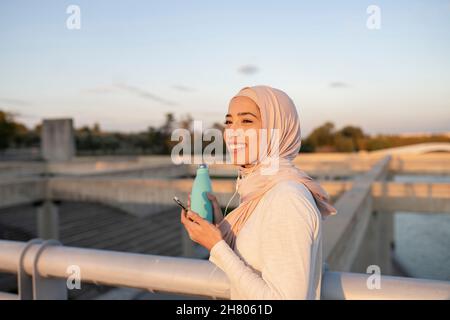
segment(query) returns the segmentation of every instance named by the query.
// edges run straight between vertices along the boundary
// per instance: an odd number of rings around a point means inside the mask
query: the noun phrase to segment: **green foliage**
[[[146,131],[134,133],[108,132],[102,131],[100,126],[97,122],[91,127],[85,126],[75,130],[75,141],[78,155],[128,154],[169,154],[178,141],[171,141],[172,131],[177,128],[183,128],[191,131],[191,141],[193,141],[192,124],[193,119],[190,115],[186,115],[177,121],[172,113],[167,113],[165,121],[160,127],[149,127]],[[332,122],[325,122],[324,124],[314,129],[309,136],[302,140],[301,152],[356,152],[362,150],[368,151],[427,142],[450,142],[450,137],[442,135],[418,136],[407,137],[396,135],[377,135],[372,137],[365,134],[361,128],[349,125],[337,130]],[[36,126],[33,130],[27,129],[23,124],[16,122],[12,114],[0,110],[0,151],[7,148],[34,147],[39,146],[41,125]],[[223,124],[215,123],[212,127],[220,130],[224,129]],[[205,141],[203,147],[207,146],[211,142]],[[226,148],[224,144],[224,153]]]
[[[313,130],[309,136],[307,138],[308,144],[314,147],[318,146],[322,146],[333,145],[334,139],[334,124],[330,122],[326,122],[325,124]]]
[[[0,150],[4,150],[8,148],[16,148],[36,146],[39,144],[39,132],[36,130],[28,130],[25,125],[24,125],[15,121],[13,114],[0,110]]]
[[[363,150],[369,151],[415,144],[429,142],[450,142],[450,137],[442,135],[418,136],[405,137],[400,135],[377,135],[372,137],[364,133],[361,128],[354,126],[348,125],[339,130],[335,130],[334,124],[330,122],[326,122],[325,124],[313,130],[307,138],[302,140],[301,152],[355,152]]]
[[[173,146],[176,142],[171,142],[171,133],[176,127],[175,116],[171,113],[167,113],[165,122],[160,128],[148,127],[147,131],[135,133],[104,132],[100,130],[100,125],[96,123],[91,129],[87,126],[77,129],[75,135],[76,141],[76,148],[78,153],[83,155],[92,154],[169,154]]]
[[[4,149],[8,148],[13,140],[15,135],[16,135],[16,127],[14,121],[14,120],[11,114],[1,111],[0,112],[0,149]]]

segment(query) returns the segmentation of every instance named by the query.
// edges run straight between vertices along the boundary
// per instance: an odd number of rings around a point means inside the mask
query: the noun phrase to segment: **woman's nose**
[[[229,128],[234,130],[234,131],[240,128],[240,126],[237,122],[233,122]]]

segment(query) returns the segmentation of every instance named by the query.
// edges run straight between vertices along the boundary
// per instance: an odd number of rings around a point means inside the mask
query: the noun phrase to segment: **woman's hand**
[[[194,241],[198,243],[210,251],[215,244],[222,240],[222,235],[220,229],[215,225],[210,223],[205,219],[196,213],[190,210],[190,196],[188,202],[188,209],[187,213],[183,208],[181,211],[181,221],[188,233],[190,238]]]
[[[211,201],[213,209],[214,217],[214,224],[217,226],[224,218],[223,214],[217,199],[215,195],[211,193],[207,193],[207,196],[210,201]]]

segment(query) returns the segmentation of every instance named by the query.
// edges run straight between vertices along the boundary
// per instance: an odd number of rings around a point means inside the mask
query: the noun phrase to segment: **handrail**
[[[69,266],[75,265],[79,267],[81,281],[113,286],[137,288],[157,292],[201,296],[223,299],[229,299],[229,280],[223,271],[207,260],[130,253],[91,249],[60,246],[48,246],[42,249],[40,244],[31,244],[24,254],[23,261],[23,268],[27,274],[33,275],[33,264],[37,266],[37,271],[42,278],[58,279],[67,279],[70,275],[67,271]],[[367,286],[368,274],[343,273],[326,271],[322,279],[322,299],[450,299],[450,282],[442,281],[384,276],[380,277],[381,289],[371,289]],[[18,273],[20,255],[27,242],[0,240],[0,272]],[[40,249],[39,261],[35,261],[36,255]]]

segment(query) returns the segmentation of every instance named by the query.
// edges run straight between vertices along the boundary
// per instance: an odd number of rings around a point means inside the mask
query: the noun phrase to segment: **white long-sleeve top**
[[[230,281],[230,299],[237,299],[320,299],[320,291],[322,271],[322,254],[321,219],[320,213],[310,192],[303,184],[292,181],[283,181],[276,185],[264,195],[236,238],[236,247],[234,252],[223,239],[215,244],[210,252],[209,260],[222,270],[228,277]]]

